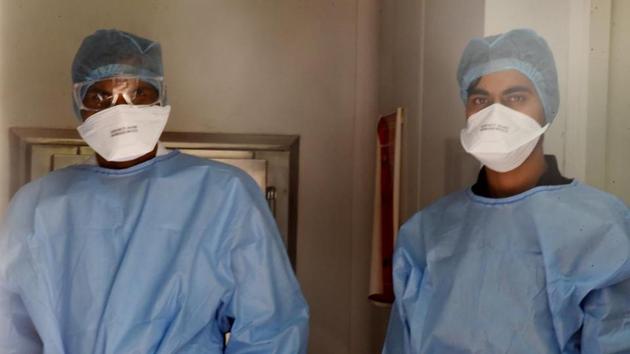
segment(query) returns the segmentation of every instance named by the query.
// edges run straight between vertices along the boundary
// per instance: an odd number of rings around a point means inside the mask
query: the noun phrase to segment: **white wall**
[[[401,219],[403,221],[431,202],[447,194],[470,184],[476,176],[478,164],[463,152],[459,144],[459,132],[465,121],[463,105],[459,97],[456,70],[461,54],[470,37],[483,35],[483,0],[466,1],[450,0],[428,0],[422,1],[402,0],[395,2],[386,2],[383,11],[380,57],[380,108],[382,114],[390,113],[397,105],[406,109],[403,161],[403,175]]]
[[[628,88],[630,84],[630,36],[630,1],[624,0],[612,0],[612,19],[610,51],[610,68],[608,96],[608,125],[606,169],[606,184],[607,190],[623,198],[628,205],[630,205],[630,170],[629,166],[630,160],[629,156],[630,150],[630,101],[628,97]]]
[[[392,113],[399,107],[404,107],[406,117],[403,128],[403,152],[401,196],[401,221],[406,220],[417,208],[418,190],[419,132],[420,134],[419,116],[421,108],[421,70],[422,66],[421,55],[422,32],[424,24],[422,11],[424,1],[410,0],[388,1],[383,3],[381,26],[380,48],[379,79],[379,106],[381,115]]]
[[[350,299],[351,307],[350,353],[380,353],[386,328],[388,312],[369,303],[367,299],[369,284],[371,245],[372,212],[374,173],[375,130],[379,111],[379,88],[378,84],[380,59],[380,48],[379,44],[380,26],[384,4],[379,0],[359,0],[357,31],[358,35],[357,56],[357,76],[356,87],[357,97],[356,104],[353,182],[353,235],[352,258],[352,294]]]
[[[464,104],[460,99],[456,73],[461,55],[469,40],[474,37],[483,35],[484,15],[484,0],[425,0],[424,29],[422,55],[423,60],[421,98],[421,129],[419,195],[418,207],[422,207],[449,193],[470,186],[477,177],[479,164],[461,148],[459,137],[460,130],[465,126]]]
[[[560,90],[560,110],[557,118],[546,135],[545,142],[545,151],[557,156],[562,171],[569,177],[574,177],[600,188],[614,192],[606,183],[607,170],[624,168],[621,164],[606,166],[608,133],[610,129],[605,118],[609,109],[608,102],[609,89],[608,85],[609,73],[611,6],[611,0],[562,0],[554,1],[534,0],[525,2],[516,0],[486,0],[486,34],[492,34],[518,27],[526,27],[533,28],[547,40],[554,54],[558,70]],[[622,76],[617,76],[615,80],[627,80]]]
[[[82,38],[97,29],[115,27],[159,40],[163,46],[165,69],[170,102],[174,109],[167,130],[219,132],[300,134],[301,138],[298,244],[298,275],[312,312],[310,354],[374,352],[380,344],[371,331],[372,308],[366,303],[371,219],[373,147],[373,128],[377,114],[377,90],[378,0],[317,1],[267,0],[247,0],[183,1],[153,0],[100,2],[67,0],[45,5],[41,0],[2,1],[0,5],[0,106],[1,128],[6,134],[8,126],[26,126],[72,128],[76,123],[71,111],[70,64]],[[4,209],[8,198],[8,142],[5,138],[0,144],[0,210]]]
[[[381,114],[391,113],[398,105],[406,110],[403,145],[403,171],[401,220],[404,221],[420,209],[436,199],[470,184],[476,176],[478,165],[474,160],[464,153],[459,144],[459,132],[465,121],[463,105],[460,99],[456,77],[457,65],[462,52],[470,37],[483,35],[483,0],[468,1],[450,0],[402,0],[385,3],[382,14],[380,78],[380,106]]]
[[[545,151],[557,156],[561,169],[567,177],[573,177],[630,201],[630,171],[627,167],[627,153],[630,149],[630,119],[627,101],[626,87],[630,81],[630,67],[627,59],[630,52],[630,43],[627,35],[630,30],[630,2],[626,0],[559,0],[555,1],[535,0],[526,1],[514,0],[486,0],[485,34],[493,34],[519,27],[533,28],[547,40],[554,54],[558,70],[560,89],[560,110],[558,116],[545,137]]]
[[[607,166],[606,162],[607,146],[608,107],[610,63],[610,46],[611,24],[612,4],[611,0],[592,0],[589,30],[590,53],[588,66],[588,83],[584,86],[588,89],[587,110],[588,114],[587,135],[586,177],[585,181],[597,188],[606,190],[607,186]]]
[[[442,196],[469,185],[475,179],[479,165],[461,149],[459,142],[459,131],[465,125],[464,107],[459,97],[458,84],[456,80],[456,72],[459,59],[464,48],[470,38],[483,35],[484,1],[436,0],[402,0],[393,2],[385,2],[382,13],[380,64],[380,114],[389,113],[399,106],[406,108],[406,119],[404,127],[403,174],[401,220],[404,221],[420,209]]]

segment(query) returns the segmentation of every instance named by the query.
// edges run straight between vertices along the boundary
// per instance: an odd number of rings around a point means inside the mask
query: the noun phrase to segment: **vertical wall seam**
[[[352,132],[352,152],[351,177],[353,180],[357,169],[356,145],[357,139],[357,124],[359,108],[358,106],[359,96],[358,84],[359,70],[359,50],[360,6],[361,0],[356,0],[355,15],[355,45],[354,49],[355,53],[354,64],[355,64],[354,75],[354,92]],[[351,217],[350,230],[350,272],[348,300],[349,310],[347,313],[348,328],[347,337],[347,343],[348,353],[351,354],[352,348],[353,326],[352,322],[353,312],[352,300],[354,291],[353,287],[354,279],[354,240],[356,228],[355,223],[355,210],[356,212],[354,184],[352,185],[351,192],[351,209],[350,213]]]
[[[420,64],[419,62],[418,79],[418,110],[417,143],[417,152],[416,181],[417,185],[416,192],[416,198],[414,208],[412,211],[406,211],[411,216],[415,211],[420,209],[422,197],[422,148],[423,138],[422,138],[424,111],[423,97],[424,93],[424,78],[425,56],[426,10],[426,0],[422,0],[420,8],[420,19],[419,54]]]

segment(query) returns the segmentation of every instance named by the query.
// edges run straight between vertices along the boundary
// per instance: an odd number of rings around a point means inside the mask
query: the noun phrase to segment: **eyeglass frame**
[[[117,75],[94,80],[86,81],[73,84],[73,98],[76,106],[79,110],[91,112],[97,112],[111,107],[115,105],[118,98],[112,100],[111,104],[107,107],[99,108],[92,108],[85,106],[84,101],[86,95],[90,87],[97,83],[102,81],[119,79],[122,80],[136,80],[144,82],[155,88],[158,92],[158,96],[155,102],[148,104],[141,104],[150,106],[157,104],[164,105],[166,98],[166,87],[164,83],[164,78],[160,76],[152,76],[152,77],[137,75]],[[124,95],[121,95],[127,104],[135,105],[134,103]]]

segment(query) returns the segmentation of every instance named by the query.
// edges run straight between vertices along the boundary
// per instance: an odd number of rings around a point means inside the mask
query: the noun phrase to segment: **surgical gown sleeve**
[[[610,227],[607,234],[618,233],[620,240],[625,240],[625,243],[619,242],[617,247],[622,248],[626,255],[626,259],[606,283],[607,286],[591,291],[585,298],[583,307],[584,315],[581,338],[582,354],[597,354],[630,353],[630,213],[626,211],[625,220],[621,227]],[[623,226],[625,223],[625,231]]]
[[[43,349],[40,338],[19,293],[19,286],[12,280],[12,275],[16,273],[18,268],[29,268],[29,254],[25,242],[27,227],[21,227],[22,216],[28,213],[27,207],[23,200],[15,198],[3,223],[0,234],[0,353],[5,354],[32,353],[41,353]],[[25,274],[34,274],[30,272]]]
[[[233,219],[228,234],[229,250],[226,256],[233,283],[232,290],[220,318],[221,323],[227,324],[230,336],[225,353],[295,354],[306,353],[308,329],[308,308],[287,258],[286,253],[275,224],[260,190],[249,177],[242,176],[235,182],[234,195],[235,205],[231,211]]]
[[[401,228],[398,238],[393,261],[393,277],[395,300],[391,310],[387,333],[382,353],[389,354],[416,353],[417,349],[413,347],[409,324],[410,316],[417,316],[414,312],[415,300],[420,291],[425,266],[423,241],[420,229],[421,213],[418,213]]]
[[[42,344],[28,313],[19,295],[9,289],[4,284],[0,286],[0,353],[7,354],[32,353],[41,353],[43,349]]]
[[[545,258],[547,293],[556,337],[561,350],[565,352],[575,352],[572,343],[584,354],[597,354],[630,353],[630,210],[618,199],[588,187],[581,187],[578,194],[573,193],[560,199],[563,203],[568,202],[572,206],[561,213],[540,214],[542,218],[567,218],[571,223],[546,222],[547,237],[540,237]]]

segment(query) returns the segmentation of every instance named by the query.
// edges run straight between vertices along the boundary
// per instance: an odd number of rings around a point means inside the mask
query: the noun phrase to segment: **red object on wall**
[[[389,304],[393,302],[394,298],[392,276],[392,260],[394,247],[399,225],[399,194],[401,162],[402,110],[401,108],[397,112],[380,118],[377,128],[377,152],[375,184],[374,219],[372,246],[372,263],[369,299],[376,303]]]

